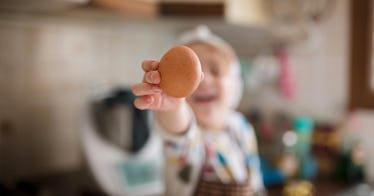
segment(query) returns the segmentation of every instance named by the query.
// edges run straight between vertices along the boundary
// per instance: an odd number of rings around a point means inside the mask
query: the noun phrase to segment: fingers
[[[152,106],[153,108],[155,104],[153,103],[157,103],[158,98],[160,93],[162,92],[161,88],[157,85],[150,84],[146,83],[138,83],[133,86],[132,91],[134,95],[138,96],[139,97],[135,99],[134,103],[135,107],[142,110],[147,109],[153,109]]]
[[[143,82],[153,84],[159,84],[161,79],[160,74],[158,71],[148,71],[150,72],[146,72],[143,79]]]
[[[142,110],[146,109],[150,109],[150,108],[155,101],[155,94],[159,93],[163,92],[162,91],[158,85],[156,85],[160,83],[160,75],[158,71],[157,71],[159,63],[159,61],[155,60],[144,60],[141,65],[142,68],[145,72],[143,80],[143,82],[141,83],[136,84],[132,87],[132,91],[134,95],[138,96],[139,97],[135,99],[134,103],[135,107]]]
[[[144,60],[142,63],[142,68],[145,72],[157,70],[158,68],[158,64],[160,63],[156,60]]]
[[[162,91],[158,85],[156,85],[160,83],[160,75],[158,71],[157,72],[159,62],[156,60],[144,60],[142,63],[142,68],[145,72],[144,76],[143,81],[144,82],[136,84],[132,87],[132,91],[134,95],[138,96],[139,97],[135,99],[134,103],[135,107],[142,110],[147,109],[149,109],[154,101],[155,100],[154,95],[158,93],[161,93]]]
[[[161,92],[161,88],[159,86],[145,83],[137,83],[139,84],[135,84],[132,88],[132,91],[134,95],[139,96],[151,95],[152,94],[159,93]]]
[[[142,68],[145,72],[143,80],[143,82],[153,84],[159,84],[160,82],[160,74],[157,70],[159,62],[155,60],[144,60],[142,64]]]
[[[135,107],[141,110],[148,109],[151,105],[153,103],[154,99],[152,96],[146,95],[148,96],[143,96],[136,99],[135,99],[134,103]]]
[[[205,77],[204,72],[201,72],[201,75],[200,82],[204,80]]]

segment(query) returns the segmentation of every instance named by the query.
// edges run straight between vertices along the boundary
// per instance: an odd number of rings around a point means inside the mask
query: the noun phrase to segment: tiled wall
[[[79,137],[81,111],[86,103],[90,94],[99,86],[123,86],[128,87],[142,77],[140,62],[146,58],[158,58],[170,45],[174,35],[169,29],[144,23],[131,24],[122,22],[110,24],[91,20],[82,20],[78,21],[67,19],[12,16],[11,19],[0,18],[0,119],[1,126],[0,141],[0,179],[11,179],[15,177],[39,174],[75,168],[81,163]]]
[[[312,22],[309,28],[308,38],[304,41],[291,47],[290,63],[294,71],[294,75],[296,79],[296,91],[297,95],[295,101],[291,104],[292,110],[296,113],[308,113],[322,120],[334,121],[336,122],[345,117],[345,111],[347,106],[348,96],[348,79],[349,53],[349,12],[348,1],[337,1],[336,5],[333,10],[332,14],[327,15],[326,19],[321,22],[314,25]]]

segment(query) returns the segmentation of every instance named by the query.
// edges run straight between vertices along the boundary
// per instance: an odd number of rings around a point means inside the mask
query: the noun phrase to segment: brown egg
[[[158,69],[161,77],[160,86],[163,91],[167,94],[171,96],[179,98],[186,97],[190,95],[195,91],[199,84],[202,70],[201,69],[201,65],[198,57],[193,50],[185,46],[175,46],[166,52],[160,60],[159,69]]]

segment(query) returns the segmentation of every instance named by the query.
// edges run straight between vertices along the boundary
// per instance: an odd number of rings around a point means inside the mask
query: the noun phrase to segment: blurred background
[[[245,86],[244,95],[239,109],[254,125],[258,139],[264,182],[270,195],[369,195],[374,193],[374,67],[372,63],[372,0],[330,0],[132,0],[2,0],[0,4],[0,195],[161,195],[163,190],[161,142],[157,134],[152,132],[152,114],[134,109],[131,103],[134,98],[129,91],[130,87],[142,78],[141,61],[150,58],[159,59],[166,50],[175,44],[175,40],[181,32],[203,24],[233,45],[241,61]]]

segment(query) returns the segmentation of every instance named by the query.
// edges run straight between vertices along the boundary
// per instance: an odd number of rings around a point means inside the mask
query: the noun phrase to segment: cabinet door
[[[224,11],[224,0],[161,0],[159,3],[160,14],[163,16],[204,16],[216,17],[220,18],[223,17]]]
[[[373,0],[351,0],[351,35],[350,68],[350,98],[349,103],[350,109],[364,108],[365,109],[374,109],[374,74],[373,35]]]

